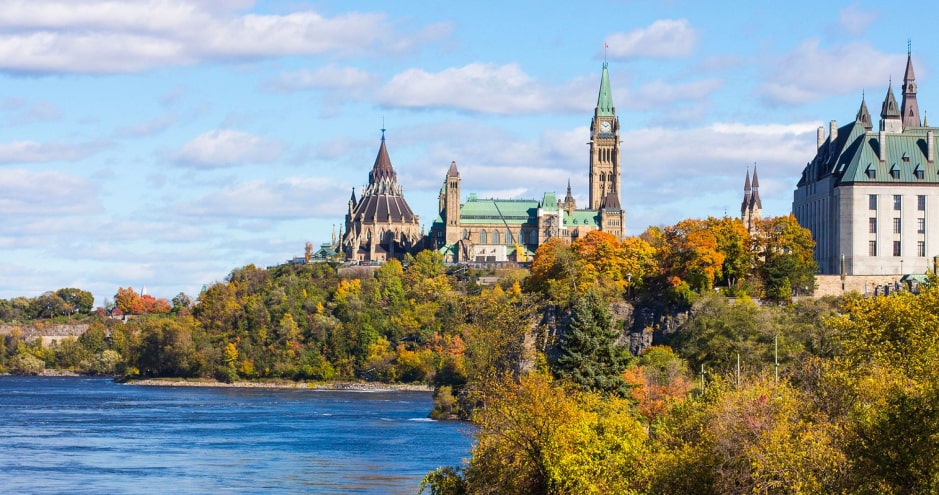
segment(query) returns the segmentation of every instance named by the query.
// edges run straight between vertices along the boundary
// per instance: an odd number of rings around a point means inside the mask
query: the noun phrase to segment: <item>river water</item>
[[[471,442],[467,424],[426,420],[431,404],[430,392],[374,392],[212,388],[170,388],[121,385],[99,378],[0,377],[0,493],[80,493],[93,494],[184,493],[203,494],[254,493],[416,494],[421,477],[438,466],[459,464],[469,453]]]

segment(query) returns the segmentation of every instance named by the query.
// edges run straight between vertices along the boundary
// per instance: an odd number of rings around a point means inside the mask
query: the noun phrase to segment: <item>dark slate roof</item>
[[[363,192],[358,202],[353,208],[352,217],[366,223],[379,222],[406,223],[417,223],[418,219],[404,199],[402,190],[397,183],[397,177],[390,160],[383,135],[378,154],[373,167],[369,175],[369,184]]]
[[[862,124],[866,130],[870,131],[873,127],[872,120],[870,114],[866,105],[865,99],[862,95],[862,100],[861,105],[856,116],[856,121]]]
[[[896,102],[892,88],[892,82],[888,87],[887,94],[882,105],[881,118],[887,118],[894,117],[899,119],[901,116],[899,107]]]
[[[601,199],[600,210],[621,210],[621,206],[619,198],[617,194],[613,193],[609,193]]]
[[[459,176],[459,174],[455,161],[452,161],[449,168],[447,175],[447,177],[452,177]]]

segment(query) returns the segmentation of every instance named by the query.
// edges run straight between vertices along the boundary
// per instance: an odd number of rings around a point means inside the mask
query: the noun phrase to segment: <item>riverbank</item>
[[[167,387],[201,387],[224,388],[251,388],[284,389],[329,390],[370,391],[409,391],[432,392],[433,388],[427,385],[417,384],[393,384],[370,382],[313,382],[277,380],[253,381],[238,381],[231,383],[220,382],[215,380],[205,379],[169,378],[150,378],[148,379],[136,379],[123,382],[127,385]]]

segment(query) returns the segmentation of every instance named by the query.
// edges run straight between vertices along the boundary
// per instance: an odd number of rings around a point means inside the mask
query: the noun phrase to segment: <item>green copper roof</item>
[[[839,183],[904,183],[908,184],[927,183],[939,183],[939,170],[936,163],[928,163],[926,146],[927,140],[926,129],[911,129],[902,133],[886,133],[884,143],[880,143],[879,133],[873,132],[852,132],[844,147],[835,172],[842,172]],[[885,145],[886,159],[882,163],[879,154],[881,145]]]
[[[478,199],[471,194],[469,200],[461,206],[460,215],[460,222],[464,225],[479,225],[504,223],[510,225],[537,225],[537,210],[539,205],[537,201],[532,200]]]
[[[606,62],[603,63],[600,87],[597,105],[597,116],[613,116],[613,104],[610,86],[607,64]]]
[[[564,212],[564,226],[568,228],[572,228],[580,226],[590,226],[596,228],[600,228],[600,223],[599,212],[592,210],[575,210],[570,214]]]

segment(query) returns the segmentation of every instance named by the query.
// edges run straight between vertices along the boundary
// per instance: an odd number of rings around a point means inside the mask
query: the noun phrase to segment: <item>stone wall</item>
[[[54,340],[58,341],[68,337],[76,338],[82,335],[88,328],[89,324],[81,324],[23,325],[16,325],[2,324],[0,327],[0,335],[9,335],[17,329],[28,343],[40,338],[44,345]]]
[[[847,292],[855,291],[861,294],[873,294],[875,287],[879,285],[888,285],[892,286],[902,278],[898,275],[849,275],[844,277],[844,285],[842,288],[842,280],[840,275],[816,275],[816,286],[814,294],[815,297],[829,296],[839,296]]]

